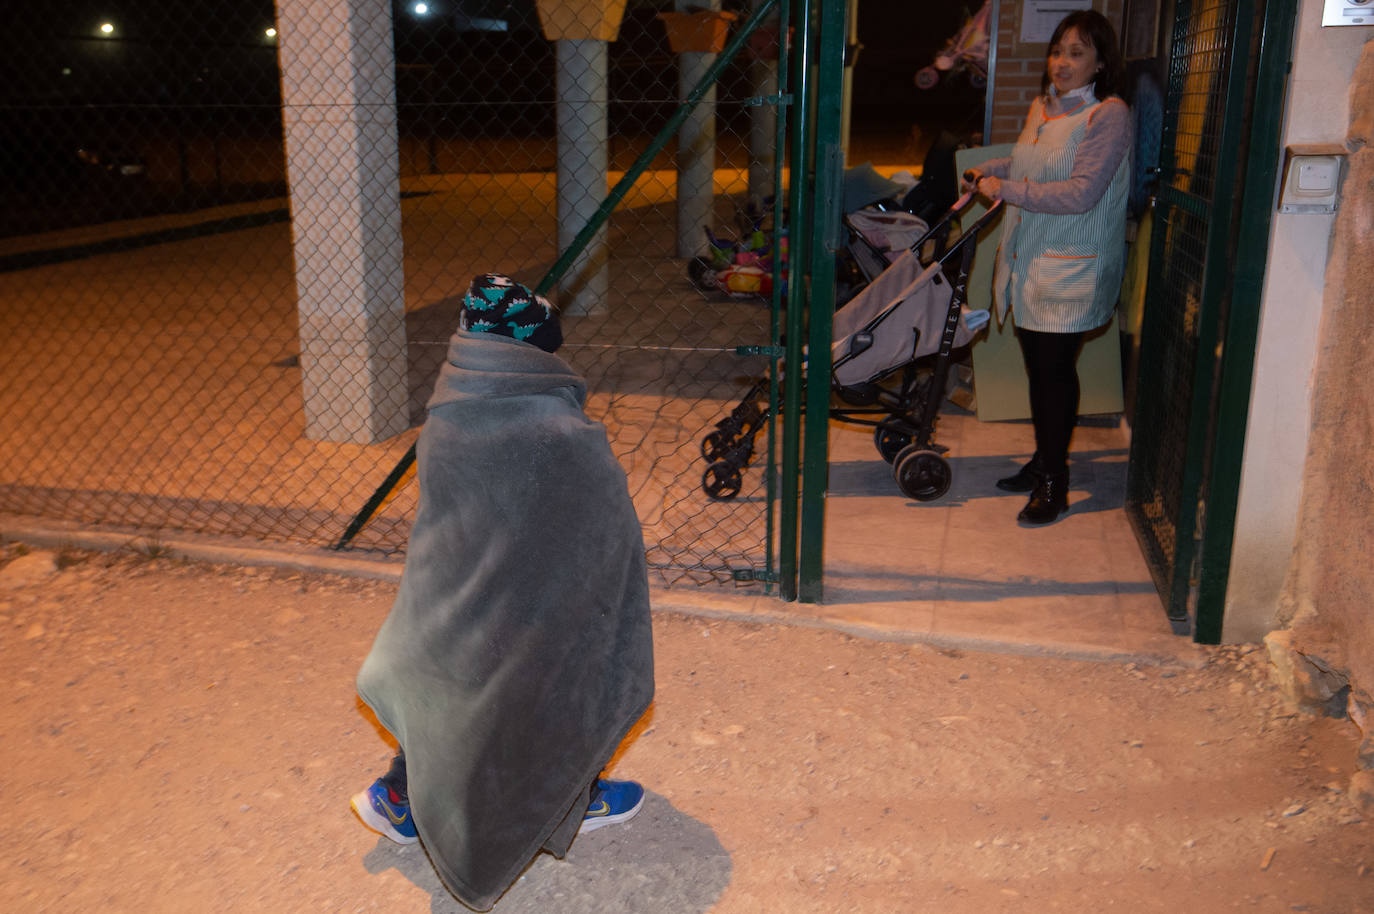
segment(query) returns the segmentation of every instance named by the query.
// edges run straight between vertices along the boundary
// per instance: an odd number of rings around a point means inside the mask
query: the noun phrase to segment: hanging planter
[[[595,39],[609,42],[617,39],[627,0],[535,0],[543,36],[549,41]]]
[[[697,52],[717,53],[724,49],[731,22],[738,18],[737,13],[715,10],[704,10],[695,12],[661,12],[656,17],[664,22],[670,47],[674,53]]]

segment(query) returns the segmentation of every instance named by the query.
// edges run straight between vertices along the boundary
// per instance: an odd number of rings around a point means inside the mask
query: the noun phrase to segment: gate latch
[[[788,93],[763,96],[755,96],[744,99],[742,103],[742,107],[757,107],[783,105],[791,105],[793,98],[792,94]]]

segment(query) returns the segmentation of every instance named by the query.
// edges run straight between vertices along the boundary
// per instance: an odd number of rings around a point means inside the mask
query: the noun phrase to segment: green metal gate
[[[1174,13],[1159,184],[1150,259],[1150,285],[1142,332],[1140,365],[1128,479],[1127,508],[1174,630],[1212,644],[1220,638],[1273,194],[1278,165],[1284,90],[1295,16],[1295,0],[1179,0]]]

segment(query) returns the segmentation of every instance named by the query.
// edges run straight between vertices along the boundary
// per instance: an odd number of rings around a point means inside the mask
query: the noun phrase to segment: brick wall
[[[1044,43],[1022,43],[1020,38],[1023,4],[1015,0],[1001,0],[999,13],[997,54],[990,136],[987,144],[1013,142],[1019,133],[1031,102],[1039,92],[1048,46]],[[1125,0],[1095,0],[1093,7],[1105,15],[1120,33]]]

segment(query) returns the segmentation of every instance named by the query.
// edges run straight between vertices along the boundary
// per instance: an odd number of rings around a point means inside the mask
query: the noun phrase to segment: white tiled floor
[[[874,445],[871,429],[831,421],[831,457],[824,551],[824,588],[820,603],[785,602],[763,594],[676,590],[656,591],[653,600],[657,608],[837,628],[857,635],[954,647],[1088,658],[1130,658],[1147,662],[1200,663],[1201,651],[1188,637],[1173,634],[1124,511],[1128,434],[1114,418],[1087,417],[1076,430],[1071,456],[1071,511],[1055,524],[1035,529],[1020,528],[1014,520],[1026,497],[997,491],[994,480],[1013,472],[1034,450],[1029,422],[980,423],[974,415],[946,405],[935,436],[954,468],[951,491],[936,501],[921,503],[903,496]]]
[[[1076,431],[1071,458],[1071,511],[1055,525],[1025,530],[1014,521],[1026,498],[999,492],[993,482],[1013,472],[1034,450],[1029,422],[981,423],[971,414],[948,406],[939,423],[936,440],[947,448],[954,475],[951,490],[937,501],[922,503],[904,497],[873,445],[871,430],[832,422],[823,605],[803,610],[833,622],[872,627],[936,642],[1002,645],[1057,652],[1178,657],[1192,654],[1191,640],[1173,634],[1123,509],[1128,444],[1127,433],[1114,419],[1087,418]]]

